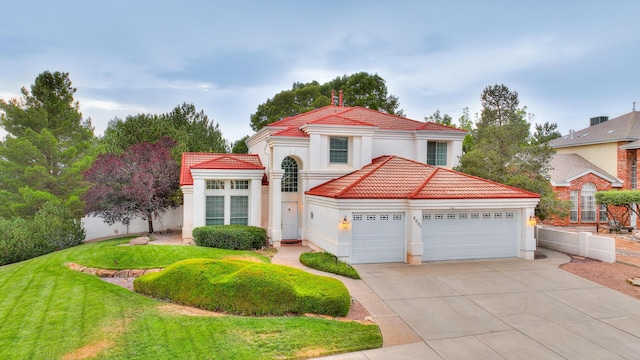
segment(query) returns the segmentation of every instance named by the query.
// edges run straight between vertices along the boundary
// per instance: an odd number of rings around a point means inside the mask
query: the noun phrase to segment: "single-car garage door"
[[[465,211],[423,211],[422,232],[422,238],[424,249],[422,257],[423,261],[513,257],[517,257],[518,241],[517,237],[519,212],[515,210],[503,210],[487,209],[489,210]]]
[[[364,263],[405,262],[404,231],[404,218],[402,213],[354,213],[352,219],[351,263],[355,264]]]

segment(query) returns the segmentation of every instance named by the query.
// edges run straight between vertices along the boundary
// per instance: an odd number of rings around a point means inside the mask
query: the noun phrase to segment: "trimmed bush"
[[[259,249],[265,246],[267,238],[265,230],[259,227],[240,225],[217,225],[213,226],[206,226],[193,229],[193,238],[195,243],[200,246],[234,250],[248,250]]]
[[[31,220],[18,217],[11,219],[0,219],[0,265],[18,262],[63,249],[81,244],[85,237],[85,232],[79,220],[75,219],[71,211],[66,207],[58,205],[52,202],[46,202]]]
[[[344,284],[335,279],[310,274],[300,270],[285,266],[236,260],[190,259],[175,263],[161,272],[148,274],[134,280],[134,291],[154,297],[209,310],[246,315],[282,315],[288,313],[312,313],[336,316],[347,316],[350,304],[350,296]]]
[[[301,254],[300,258],[300,262],[306,266],[318,270],[343,276],[355,279],[360,279],[358,272],[350,265],[338,260],[336,256],[332,254],[324,252],[306,252]]]

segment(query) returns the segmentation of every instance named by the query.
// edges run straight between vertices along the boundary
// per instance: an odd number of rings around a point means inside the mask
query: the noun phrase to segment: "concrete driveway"
[[[636,359],[640,357],[640,301],[559,269],[558,265],[569,260],[564,254],[546,250],[548,259],[528,261],[519,259],[486,260],[426,263],[421,265],[391,264],[361,265],[356,266],[366,286],[362,285],[354,296],[363,303],[381,327],[385,343],[384,348],[329,357],[328,359],[609,359]]]

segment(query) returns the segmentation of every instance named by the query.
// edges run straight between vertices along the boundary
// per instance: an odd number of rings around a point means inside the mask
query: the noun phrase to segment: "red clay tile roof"
[[[265,169],[257,155],[253,154],[239,154],[193,153],[182,153],[182,160],[180,178],[180,185],[193,185],[193,180],[190,169],[215,169],[238,170],[261,170]]]
[[[373,160],[373,162],[359,170],[310,189],[306,194],[341,199],[482,199],[505,198],[540,198],[537,194],[451,170],[432,166],[396,156],[383,156]]]
[[[270,127],[286,127],[287,129],[279,132],[277,136],[302,136],[289,129],[298,129],[306,124],[344,125],[345,126],[365,126],[376,127],[382,130],[406,130],[410,131],[417,130],[439,131],[466,132],[466,131],[459,129],[429,122],[426,123],[361,107],[327,106],[304,113],[285,118],[279,121],[269,124]]]

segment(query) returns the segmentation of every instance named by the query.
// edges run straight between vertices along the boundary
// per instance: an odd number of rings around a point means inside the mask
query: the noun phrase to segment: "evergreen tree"
[[[552,215],[563,217],[568,214],[569,204],[565,201],[558,200],[552,190],[549,180],[550,161],[555,151],[547,143],[539,144],[530,135],[530,124],[527,120],[526,107],[520,108],[519,104],[518,93],[510,90],[504,85],[494,85],[484,89],[481,97],[482,109],[475,127],[470,133],[473,139],[471,150],[463,154],[460,159],[460,164],[456,170],[505,184],[521,188],[542,195],[536,214],[543,219]]]
[[[21,99],[0,100],[0,124],[8,134],[0,144],[0,217],[33,216],[45,202],[52,201],[67,206],[78,216],[82,215],[84,205],[79,197],[88,189],[82,179],[82,174],[91,164],[93,157],[91,153],[94,143],[94,135],[90,119],[83,120],[78,103],[74,99],[75,89],[72,85],[68,73],[45,71],[37,77],[30,91],[23,87],[21,91],[22,95]]]

